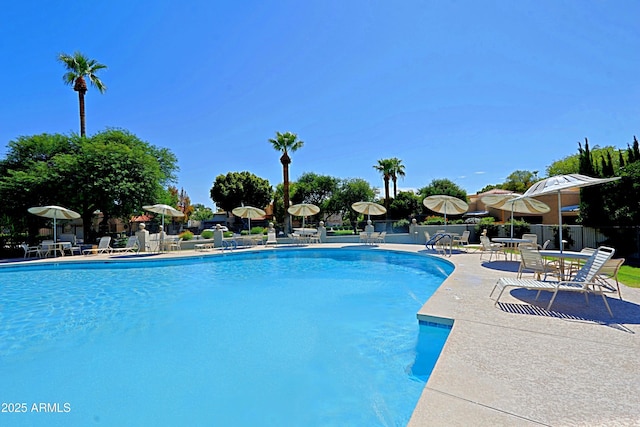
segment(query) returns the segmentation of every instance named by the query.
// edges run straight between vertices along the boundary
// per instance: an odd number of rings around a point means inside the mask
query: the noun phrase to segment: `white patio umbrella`
[[[508,194],[493,194],[482,197],[481,200],[484,204],[501,210],[511,210],[511,238],[513,238],[513,212],[535,214],[540,214],[549,212],[550,208],[547,204],[532,198],[523,196],[517,193],[512,193]]]
[[[267,213],[262,209],[250,206],[242,206],[233,209],[232,212],[235,215],[242,218],[248,218],[249,224],[249,234],[251,234],[251,218],[257,218],[264,217]]]
[[[311,204],[306,203],[297,204],[293,205],[288,208],[288,213],[295,216],[303,216],[303,229],[305,224],[305,217],[313,215],[319,213],[320,209],[318,206]]]
[[[149,205],[143,206],[144,210],[162,215],[162,226],[164,230],[164,221],[165,215],[173,217],[180,217],[184,216],[184,213],[168,205],[164,204],[157,204],[153,205]]]
[[[34,207],[28,208],[28,212],[36,215],[44,217],[53,219],[53,228],[54,242],[57,242],[57,219],[75,219],[80,218],[80,214],[76,212],[63,207],[53,205],[48,206]],[[56,253],[54,250],[54,257]]]
[[[561,191],[573,188],[579,188],[606,183],[620,179],[620,177],[606,178],[595,178],[579,174],[569,174],[565,175],[559,175],[544,179],[535,183],[525,192],[523,196],[528,197],[532,197],[547,194],[557,193],[558,201],[558,213],[559,233],[560,251],[563,251],[562,226],[562,216]]]
[[[362,201],[358,202],[352,204],[352,209],[359,213],[366,214],[369,221],[371,215],[384,215],[387,211],[385,207],[375,202]]]
[[[447,214],[459,215],[467,212],[469,206],[465,201],[448,195],[435,195],[426,197],[423,201],[424,206],[433,211],[444,214],[445,224],[445,229],[447,222]]]

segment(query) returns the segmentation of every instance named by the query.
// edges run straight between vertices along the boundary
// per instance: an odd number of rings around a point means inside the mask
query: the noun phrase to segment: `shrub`
[[[194,236],[192,232],[188,230],[181,232],[179,236],[179,237],[186,241],[193,239]]]
[[[201,237],[204,239],[209,239],[213,238],[214,232],[211,230],[203,230],[201,234]]]
[[[395,232],[408,232],[408,228],[410,223],[409,220],[405,219],[400,219],[402,220],[397,221],[392,224],[393,230]]]
[[[481,219],[480,223],[475,226],[475,230],[477,234],[481,234],[483,229],[487,229],[487,237],[497,237],[499,234],[499,225],[495,223],[495,219],[492,217],[486,217]]]

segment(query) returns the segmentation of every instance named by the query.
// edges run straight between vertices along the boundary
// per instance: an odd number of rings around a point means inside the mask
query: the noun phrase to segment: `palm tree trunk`
[[[398,198],[397,197],[397,177],[395,176],[392,177],[393,183],[394,192],[393,190],[394,195],[394,199]]]
[[[85,114],[85,110],[84,93],[81,91],[78,92],[79,98],[80,120],[80,136],[84,137],[86,135]]]
[[[288,167],[291,161],[286,151],[281,157],[280,160],[283,166],[283,189],[284,211],[284,223],[285,233],[289,233],[291,231],[290,224],[290,216],[288,210],[290,202],[289,189],[289,174]]]
[[[385,207],[388,211],[389,207],[389,199],[390,195],[389,186],[389,180],[390,180],[388,176],[385,176],[384,178],[385,194]]]

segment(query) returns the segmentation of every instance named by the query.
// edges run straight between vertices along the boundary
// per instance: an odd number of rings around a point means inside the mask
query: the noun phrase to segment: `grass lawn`
[[[618,273],[618,281],[630,287],[640,288],[640,268],[632,267],[623,264]]]

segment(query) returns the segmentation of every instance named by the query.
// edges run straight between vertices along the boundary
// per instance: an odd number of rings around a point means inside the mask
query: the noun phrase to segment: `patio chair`
[[[522,235],[522,239],[529,240],[538,247],[538,238],[537,234],[530,233],[526,233]]]
[[[521,262],[519,268],[517,277],[522,279],[522,274],[526,272],[530,272],[534,274],[534,278],[540,280],[542,274],[544,274],[542,280],[546,280],[548,274],[553,274],[560,278],[560,271],[557,265],[547,263],[543,258],[536,247],[531,244],[524,244],[519,247],[521,255]]]
[[[480,257],[481,261],[484,253],[489,252],[490,254],[490,258],[489,260],[490,262],[494,253],[498,256],[499,252],[503,254],[506,261],[507,257],[507,253],[505,248],[502,243],[495,243],[491,242],[489,238],[485,235],[481,235],[480,240],[482,247]]]
[[[43,240],[39,247],[38,254],[39,257],[48,257],[53,255],[57,255],[56,252],[60,251],[62,256],[64,254],[62,250],[53,240]]]
[[[111,240],[111,236],[105,236],[101,237],[98,243],[97,248],[87,249],[84,250],[83,253],[85,255],[93,254],[110,253],[111,249],[109,245]]]
[[[22,243],[20,246],[24,251],[24,257],[22,258],[29,258],[31,254],[34,254],[34,256],[39,256],[40,252],[40,247],[38,246],[30,246],[26,243]]]
[[[383,244],[387,242],[385,241],[386,237],[386,231],[382,231],[384,232],[381,232],[377,235],[372,237],[373,241],[371,242],[375,244],[378,243]]]
[[[135,236],[130,236],[127,241],[125,246],[120,248],[113,248],[111,249],[111,253],[139,252],[140,248],[140,245],[137,237]]]
[[[463,231],[462,235],[453,239],[453,245],[460,249],[461,248],[466,247],[469,243],[470,231],[468,230],[464,230],[466,231]]]
[[[496,306],[505,289],[512,287],[528,289],[529,290],[537,290],[536,301],[542,291],[548,291],[553,293],[552,297],[546,309],[550,310],[553,303],[559,291],[564,291],[579,292],[584,294],[588,306],[588,294],[591,293],[602,296],[605,305],[611,317],[613,317],[613,315],[606,298],[602,290],[603,286],[601,282],[597,281],[597,276],[605,264],[613,255],[615,251],[613,248],[602,246],[596,250],[578,272],[570,281],[545,281],[529,279],[505,278],[504,277],[499,279],[489,295],[491,297],[496,289],[500,290],[494,304]]]
[[[622,300],[619,281],[618,280],[618,273],[621,267],[625,261],[625,258],[619,258],[617,259],[609,259],[604,265],[596,277],[596,279],[604,285],[604,286],[613,290],[613,285],[609,283],[609,280],[614,280],[617,288],[618,297]]]
[[[321,243],[320,236],[320,232],[316,232],[316,233],[308,235],[308,241],[310,244],[315,243],[319,244]]]

